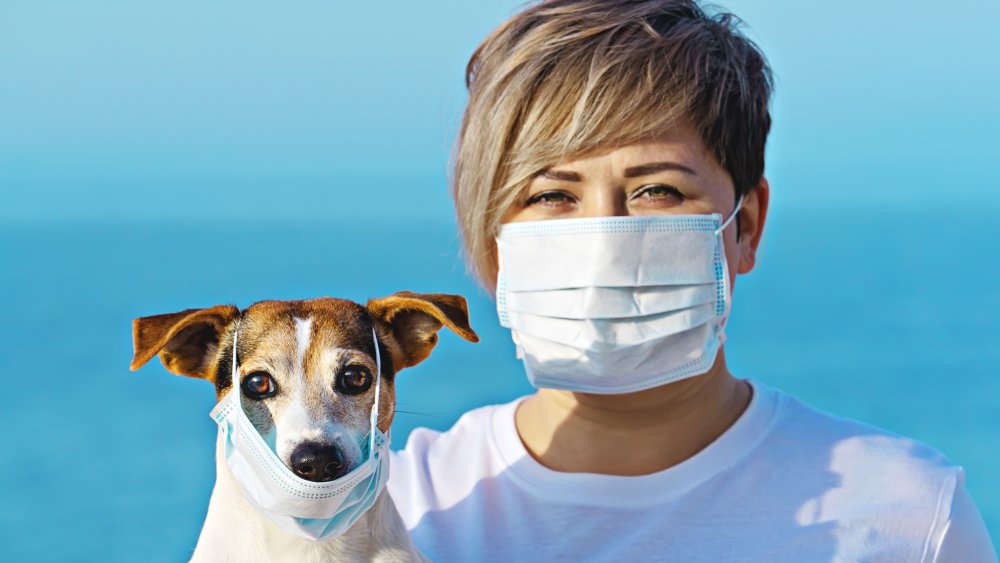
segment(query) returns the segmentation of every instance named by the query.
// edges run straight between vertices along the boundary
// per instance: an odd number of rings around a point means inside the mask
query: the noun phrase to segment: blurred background
[[[480,40],[519,7],[512,1],[338,2],[37,0],[0,2],[0,286],[5,301],[0,366],[11,387],[0,413],[6,443],[0,454],[0,560],[186,561],[200,529],[214,479],[214,393],[209,383],[168,374],[156,361],[130,374],[131,318],[203,306],[330,295],[363,300],[403,289],[464,294],[482,342],[474,346],[448,334],[429,360],[401,375],[395,447],[417,426],[447,429],[465,409],[511,399],[530,390],[490,299],[465,273],[446,185],[447,160],[464,103],[464,63]],[[767,171],[774,195],[765,246],[757,271],[739,280],[726,349],[734,372],[792,393],[821,408],[928,442],[967,469],[967,483],[995,539],[1000,538],[1000,345],[1000,290],[998,286],[1000,119],[1000,4],[996,0],[823,2],[732,0],[723,4],[747,21],[749,35],[761,45],[778,75]]]

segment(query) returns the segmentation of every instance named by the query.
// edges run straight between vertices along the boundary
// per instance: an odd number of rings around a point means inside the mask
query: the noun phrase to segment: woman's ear
[[[134,353],[130,366],[130,370],[136,370],[158,354],[165,368],[172,373],[186,376],[214,380],[212,361],[218,349],[219,341],[239,315],[239,309],[229,304],[202,309],[189,309],[181,312],[138,318],[133,321],[133,335]]]
[[[393,355],[393,365],[397,371],[418,364],[429,356],[438,339],[437,333],[442,326],[446,326],[464,339],[473,342],[478,342],[479,338],[470,326],[466,301],[462,296],[447,294],[420,294],[408,291],[402,291],[387,297],[369,300],[366,307],[375,322],[387,328],[391,336],[391,342],[387,342]]]
[[[739,223],[740,228],[739,239],[740,256],[737,273],[744,274],[752,270],[756,262],[756,255],[762,236],[769,204],[769,182],[762,177],[760,183],[747,192],[744,203],[740,212]]]

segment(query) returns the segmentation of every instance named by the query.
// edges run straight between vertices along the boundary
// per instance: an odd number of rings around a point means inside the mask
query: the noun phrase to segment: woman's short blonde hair
[[[495,238],[504,215],[536,175],[561,160],[599,148],[627,145],[656,135],[682,119],[695,127],[708,149],[731,176],[738,196],[756,186],[763,176],[765,143],[770,128],[769,99],[772,87],[771,71],[758,47],[737,30],[738,19],[727,13],[708,14],[695,0],[550,0],[534,5],[514,16],[488,36],[472,55],[465,74],[469,96],[454,154],[451,187],[468,261],[486,289],[495,289],[497,270]]]

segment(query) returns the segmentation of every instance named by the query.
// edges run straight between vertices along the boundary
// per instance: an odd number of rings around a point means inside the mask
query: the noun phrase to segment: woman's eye
[[[571,202],[572,200],[570,195],[564,192],[556,191],[548,191],[544,192],[541,192],[532,196],[527,200],[526,204],[530,206],[540,203],[544,205],[557,205]]]
[[[361,393],[368,389],[372,382],[372,377],[370,371],[366,367],[358,365],[348,365],[340,374],[337,381],[337,384],[340,390],[349,394],[356,394]]]
[[[660,201],[674,198],[682,201],[684,197],[678,189],[668,185],[657,184],[642,187],[635,192],[634,199],[642,199],[652,201]]]
[[[242,390],[247,397],[257,400],[272,396],[276,393],[276,385],[271,375],[265,372],[256,372],[251,374],[242,381],[241,386]]]

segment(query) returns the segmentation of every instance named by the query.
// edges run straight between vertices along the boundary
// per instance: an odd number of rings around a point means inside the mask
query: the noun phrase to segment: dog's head
[[[439,329],[444,325],[472,343],[479,339],[470,326],[465,299],[454,295],[401,292],[388,297],[370,300],[365,306],[344,299],[324,298],[302,301],[262,301],[242,310],[226,305],[134,319],[133,326],[134,354],[130,368],[136,370],[158,354],[165,368],[173,373],[213,381],[218,400],[232,387],[231,368],[235,352],[241,380],[237,382],[247,416],[282,461],[302,478],[325,482],[346,474],[361,462],[362,446],[370,430],[369,417],[375,397],[376,362],[372,328],[377,334],[381,360],[381,385],[378,427],[387,433],[395,412],[395,374],[426,359],[435,345]],[[233,336],[239,319],[238,351],[233,349]]]

